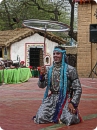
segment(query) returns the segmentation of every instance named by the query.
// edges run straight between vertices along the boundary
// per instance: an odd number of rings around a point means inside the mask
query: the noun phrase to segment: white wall
[[[46,54],[50,54],[49,55],[51,58],[51,65],[53,61],[53,51],[54,47],[58,45],[59,44],[48,40],[47,38],[46,41]]]
[[[44,37],[43,37],[38,34],[33,34],[35,35],[26,38],[18,42],[13,43],[11,46],[10,55],[11,53],[11,60],[17,60],[17,54],[20,58],[20,61],[25,61],[26,56],[25,53],[26,48],[25,50],[25,44],[28,43],[44,43]],[[51,63],[53,60],[53,50],[54,46],[58,45],[58,44],[47,39],[46,38],[45,44],[46,42],[46,54],[49,54],[51,57]]]

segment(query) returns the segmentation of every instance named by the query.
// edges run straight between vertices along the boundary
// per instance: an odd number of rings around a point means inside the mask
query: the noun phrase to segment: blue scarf
[[[54,51],[57,51],[62,53],[62,64],[60,72],[61,71],[60,75],[61,73],[60,77],[60,81],[59,86],[60,86],[59,91],[60,92],[59,97],[58,103],[56,105],[56,109],[53,119],[54,122],[58,122],[57,118],[58,114],[59,113],[63,103],[66,97],[67,87],[67,77],[66,73],[67,69],[67,64],[65,62],[66,51],[64,50],[58,49],[60,48],[55,48]],[[50,84],[51,80],[52,75],[51,77],[53,68],[54,65],[51,67],[50,68],[47,75],[48,76],[47,87],[44,95],[44,99],[48,96],[48,92],[50,88],[50,87],[51,82]]]

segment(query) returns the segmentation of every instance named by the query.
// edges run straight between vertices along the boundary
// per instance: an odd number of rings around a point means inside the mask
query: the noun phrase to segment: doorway
[[[30,48],[29,55],[29,62],[30,60],[29,65],[34,67],[35,67],[35,68],[43,65],[43,52],[42,48]]]
[[[0,48],[0,58],[2,58],[2,48]]]

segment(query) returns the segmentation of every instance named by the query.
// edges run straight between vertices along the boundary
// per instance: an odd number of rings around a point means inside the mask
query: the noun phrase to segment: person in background
[[[0,75],[1,75],[0,78],[0,87],[3,83],[4,85],[4,73],[5,65],[4,61],[0,60],[0,70],[3,70],[1,74]]]
[[[0,70],[4,69],[5,68],[5,64],[1,59],[0,61]]]
[[[38,67],[34,67],[34,76],[35,78],[39,77],[39,72],[37,68]]]
[[[41,66],[37,67],[38,73],[40,76],[40,71],[41,67],[39,67]]]
[[[66,50],[64,50],[64,48],[60,46],[56,46],[54,49],[53,54],[53,58],[54,60],[53,65],[46,70],[46,67],[44,66],[41,67],[39,79],[38,84],[39,88],[46,88],[44,95],[44,97],[42,103],[39,108],[36,114],[33,118],[34,122],[38,124],[47,123],[63,123],[67,125],[68,126],[74,124],[80,123],[82,120],[80,116],[78,107],[80,100],[82,92],[82,89],[80,81],[78,75],[77,70],[73,67],[67,64],[65,60],[66,54]]]
[[[20,63],[20,67],[23,68],[24,67],[24,63],[26,62],[22,61]]]

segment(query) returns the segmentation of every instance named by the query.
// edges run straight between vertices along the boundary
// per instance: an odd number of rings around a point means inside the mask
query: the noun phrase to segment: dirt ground
[[[97,126],[97,79],[85,78],[80,78],[81,83],[82,87],[82,95],[81,100],[79,106],[80,113],[83,119],[83,122],[79,124],[70,126],[66,126],[63,124],[34,124],[32,118],[36,113],[42,101],[43,95],[43,94],[45,90],[43,89],[38,88],[37,84],[38,78],[30,78],[28,82],[23,83],[19,84],[4,84],[0,86],[0,127],[4,130],[69,130],[94,130]]]

